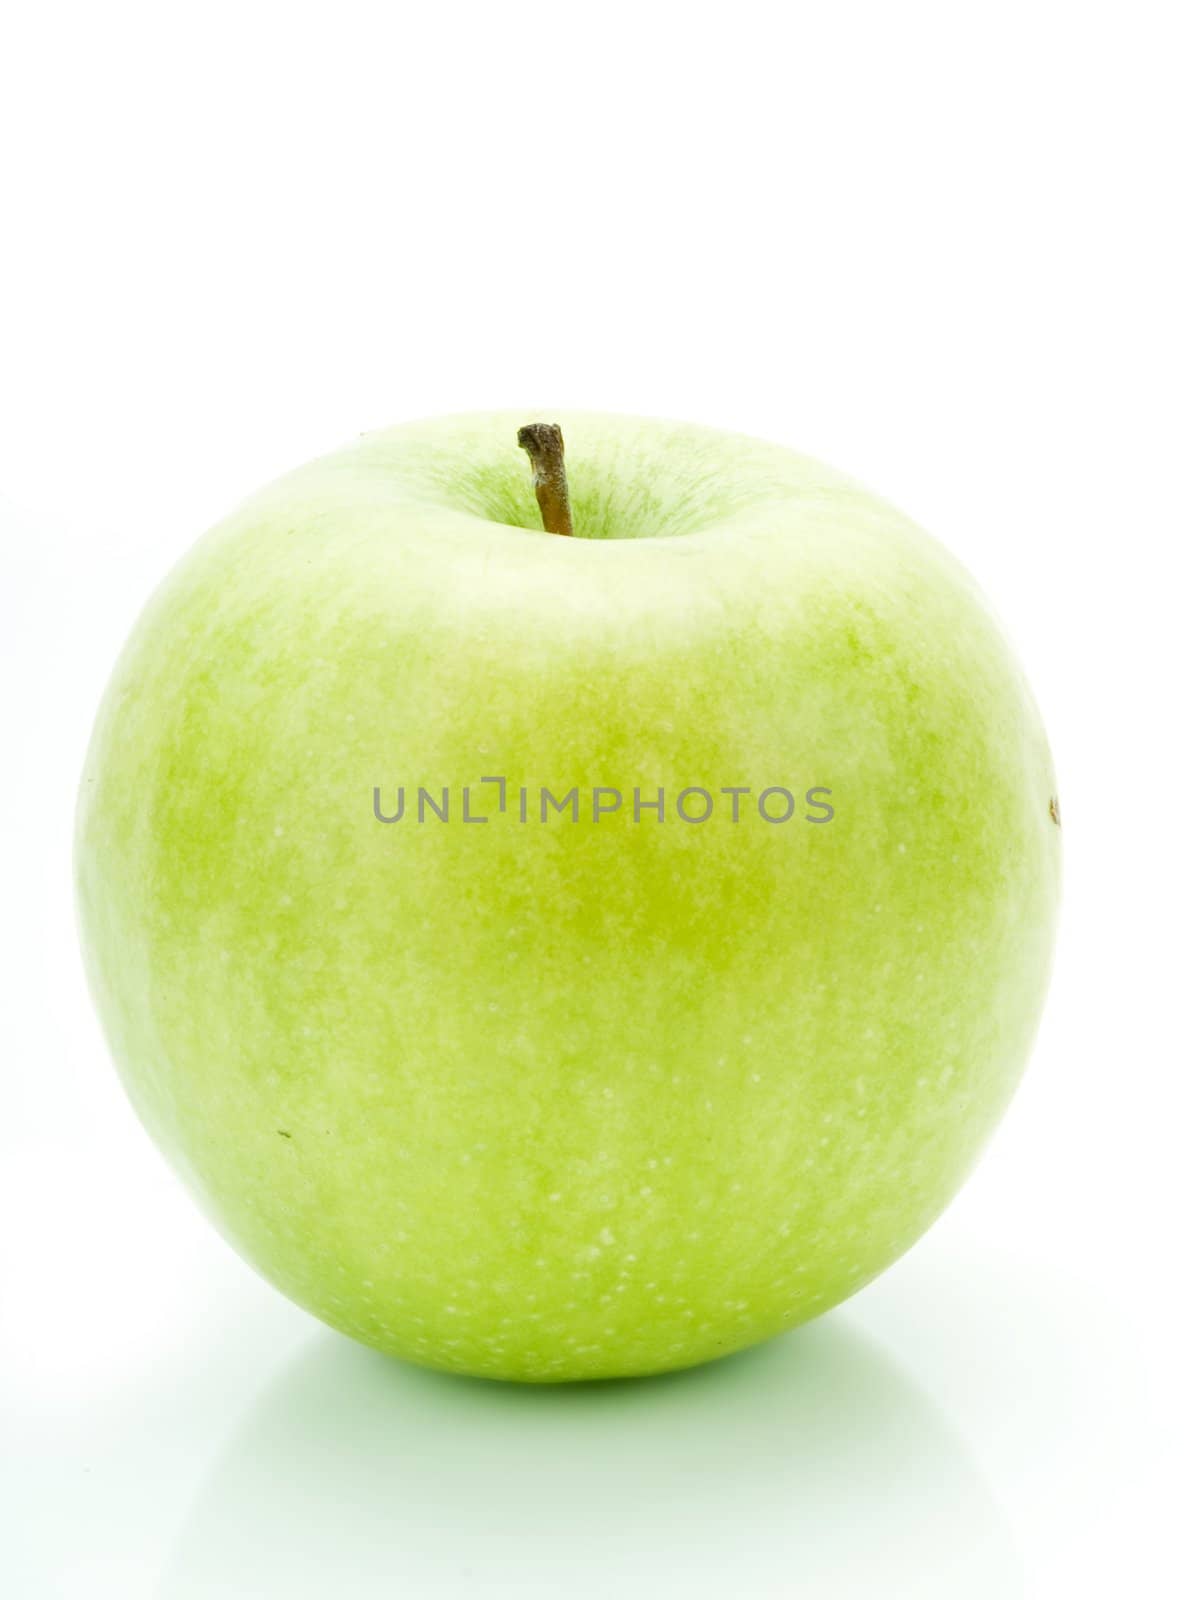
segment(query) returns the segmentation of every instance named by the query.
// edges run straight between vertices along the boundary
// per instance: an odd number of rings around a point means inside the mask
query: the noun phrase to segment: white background
[[[626,4],[109,3],[22,6],[0,47],[0,143],[5,169],[0,348],[3,568],[3,1110],[0,1125],[0,1589],[15,1600],[430,1596],[1181,1596],[1195,1593],[1196,1384],[1197,579],[1196,44],[1184,3]],[[672,414],[765,435],[834,461],[903,506],[966,560],[998,606],[1037,689],[1058,760],[1069,873],[1056,981],[1026,1085],[968,1189],[918,1249],[847,1307],[761,1352],[659,1384],[534,1392],[445,1380],[386,1362],[326,1332],[258,1281],[197,1217],[123,1102],[84,991],[72,924],[69,847],[74,785],[104,675],[148,591],[196,534],[260,482],[368,428],[446,410],[526,403]]]

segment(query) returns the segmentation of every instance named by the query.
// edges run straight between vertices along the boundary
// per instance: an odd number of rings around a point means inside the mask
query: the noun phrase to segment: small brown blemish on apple
[[[290,1140],[292,1137],[291,1133],[286,1130],[280,1129],[276,1129],[277,1133],[282,1137]]]
[[[1049,814],[1053,823],[1057,826],[1061,826],[1061,820],[1058,802],[1056,796],[1052,796],[1049,803]]]

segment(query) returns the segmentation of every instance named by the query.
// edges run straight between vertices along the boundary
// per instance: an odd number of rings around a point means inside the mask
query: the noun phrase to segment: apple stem
[[[519,428],[516,441],[529,457],[532,468],[534,489],[545,529],[549,533],[570,536],[574,533],[566,476],[562,430],[557,424],[533,423]]]

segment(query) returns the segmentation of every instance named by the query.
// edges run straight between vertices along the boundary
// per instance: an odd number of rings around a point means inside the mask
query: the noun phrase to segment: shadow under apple
[[[978,1471],[934,1407],[867,1338],[836,1316],[724,1362],[662,1379],[533,1389],[452,1378],[397,1363],[324,1334],[267,1389],[207,1481],[176,1542],[158,1588],[158,1600],[391,1596],[702,1596],[938,1597],[996,1600],[1021,1593],[1018,1563],[1005,1524]]]

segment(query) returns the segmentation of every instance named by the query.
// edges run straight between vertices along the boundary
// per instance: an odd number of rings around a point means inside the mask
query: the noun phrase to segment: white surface
[[[3,542],[4,1109],[0,1133],[0,1590],[18,1600],[428,1596],[1174,1596],[1195,1592],[1196,946],[1196,324],[1194,19],[1184,4],[632,5],[156,5],[30,5],[8,22],[0,66],[0,143],[8,166],[0,337]],[[1059,764],[1069,876],[1056,983],[1027,1083],[968,1190],[915,1252],[844,1310],[755,1354],[655,1385],[537,1393],[458,1383],[386,1363],[322,1330],[252,1277],[194,1212],[125,1107],[86,998],[74,944],[68,860],[73,792],[95,699],[146,592],[196,533],[261,481],[363,429],[421,414],[528,400],[685,416],[783,439],[852,471],[925,523],[971,565],[1007,622],[1042,702]]]

